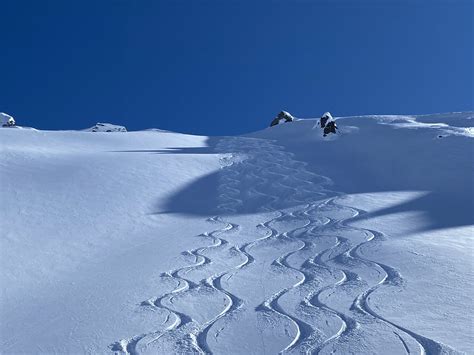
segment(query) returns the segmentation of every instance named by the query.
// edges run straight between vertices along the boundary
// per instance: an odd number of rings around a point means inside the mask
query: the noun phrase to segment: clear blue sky
[[[88,127],[98,121],[122,124],[133,130],[153,127],[191,133],[214,135],[244,133],[265,127],[282,108],[299,117],[316,117],[329,110],[336,116],[367,114],[410,114],[473,110],[473,29],[474,1],[401,1],[340,1],[189,0],[167,1],[152,0],[48,1],[1,0],[0,110],[12,114],[20,124],[46,129],[76,129]]]

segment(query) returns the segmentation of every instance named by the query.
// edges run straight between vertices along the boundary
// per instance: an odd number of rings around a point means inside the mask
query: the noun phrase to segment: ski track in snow
[[[350,222],[366,211],[338,204],[338,197],[344,194],[329,189],[332,183],[330,179],[306,170],[306,163],[294,160],[293,155],[266,139],[233,137],[222,139],[216,150],[223,154],[219,193],[221,216],[210,217],[208,221],[217,228],[198,236],[204,240],[210,240],[211,244],[182,252],[183,256],[192,258],[193,262],[183,267],[164,272],[160,277],[175,281],[176,287],[171,291],[142,301],[141,307],[166,310],[169,317],[154,331],[133,336],[110,345],[110,349],[117,354],[134,354],[147,353],[148,348],[162,342],[161,349],[171,349],[175,352],[209,354],[214,352],[208,341],[208,337],[214,325],[221,319],[231,323],[238,320],[240,312],[246,309],[246,302],[222,286],[223,278],[227,282],[244,269],[252,266],[258,258],[256,252],[266,244],[276,242],[286,247],[285,251],[270,264],[274,269],[289,275],[297,275],[293,284],[283,287],[262,302],[254,311],[263,313],[279,325],[282,318],[294,326],[294,334],[280,353],[304,353],[308,354],[345,353],[349,348],[356,353],[368,353],[367,348],[356,348],[362,343],[379,338],[378,345],[390,342],[399,349],[397,353],[416,354],[455,354],[454,350],[440,343],[416,333],[381,316],[370,303],[370,296],[381,287],[392,287],[394,294],[403,289],[405,280],[396,269],[363,256],[364,247],[375,247],[386,238],[380,231],[351,226]],[[238,243],[239,224],[232,222],[233,216],[244,210],[255,199],[262,215],[273,214],[273,218],[262,221],[257,227],[265,233],[250,241]],[[174,300],[184,297],[191,297],[193,303],[206,302],[209,291],[217,301],[226,300],[216,314],[204,320],[198,320],[175,305]],[[198,281],[188,278],[194,271],[207,275]],[[283,230],[279,226],[289,221],[295,222],[297,227]],[[329,245],[308,257],[310,253],[325,243]],[[333,329],[328,325],[335,320],[340,325]],[[213,330],[216,339],[224,328]],[[315,314],[322,318],[315,322]],[[241,198],[245,192],[248,199]],[[244,177],[248,186],[243,186]],[[218,264],[225,264],[221,270]],[[348,298],[351,302],[340,301]]]

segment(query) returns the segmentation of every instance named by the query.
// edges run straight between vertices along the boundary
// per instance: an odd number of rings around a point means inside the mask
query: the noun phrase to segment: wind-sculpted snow
[[[376,249],[387,238],[382,232],[352,226],[351,222],[366,211],[341,205],[337,199],[343,194],[330,190],[332,180],[309,171],[304,163],[295,160],[292,155],[268,140],[252,138],[224,138],[217,146],[217,152],[222,153],[218,191],[220,216],[209,216],[209,231],[199,235],[203,246],[181,252],[188,265],[163,272],[162,282],[175,282],[175,288],[169,292],[146,296],[140,306],[150,310],[150,317],[158,309],[169,313],[163,324],[157,324],[154,331],[119,340],[109,347],[116,353],[129,354],[184,353],[223,354],[305,353],[310,354],[448,354],[457,352],[448,347],[381,316],[379,308],[371,303],[371,296],[382,288],[389,289],[395,299],[407,283],[397,269],[366,257],[366,251]],[[252,216],[253,226],[240,217],[250,211],[260,211]]]

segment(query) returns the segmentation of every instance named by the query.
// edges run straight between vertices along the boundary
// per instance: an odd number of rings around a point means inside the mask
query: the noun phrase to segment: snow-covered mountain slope
[[[439,115],[350,117],[337,119],[340,133],[323,138],[316,120],[299,120],[241,137],[200,137],[161,131],[128,132],[120,134],[0,129],[0,266],[1,272],[0,347],[3,354],[29,353],[158,354],[183,353],[245,354],[305,353],[337,354],[438,354],[473,353],[473,200],[473,166],[472,112]]]

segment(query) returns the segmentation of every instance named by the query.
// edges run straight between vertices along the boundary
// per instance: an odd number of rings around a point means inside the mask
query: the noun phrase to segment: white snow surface
[[[337,118],[339,133],[324,138],[315,126],[316,119],[299,120],[241,137],[202,137],[156,130],[118,134],[96,134],[70,131],[0,130],[0,350],[2,354],[274,354],[278,353],[361,354],[473,354],[474,249],[472,112],[417,116],[372,116]]]

